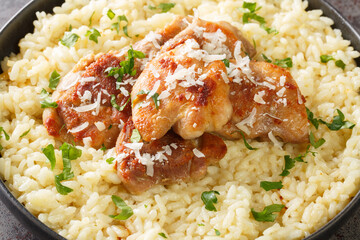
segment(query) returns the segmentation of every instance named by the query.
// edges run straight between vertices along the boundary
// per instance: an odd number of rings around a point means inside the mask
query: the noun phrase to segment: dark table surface
[[[34,240],[37,238],[20,224],[2,202],[0,202],[0,240],[13,240],[17,239]],[[360,0],[327,0],[345,16],[354,27],[360,32]],[[347,240],[360,239],[360,219],[356,216],[360,216],[360,209],[358,209],[350,219],[342,225],[329,240],[336,240],[340,239]],[[31,0],[0,0],[0,28],[21,8]]]

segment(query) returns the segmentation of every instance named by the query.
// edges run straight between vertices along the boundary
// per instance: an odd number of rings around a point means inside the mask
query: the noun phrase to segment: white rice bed
[[[325,224],[345,207],[359,189],[360,169],[359,151],[360,147],[360,98],[357,92],[360,86],[360,69],[356,67],[353,58],[360,56],[341,35],[341,31],[331,29],[332,20],[322,16],[319,10],[304,12],[308,3],[297,0],[271,1],[259,0],[257,5],[262,7],[257,13],[266,19],[267,25],[277,29],[279,34],[268,34],[256,23],[242,24],[242,1],[225,1],[175,0],[176,5],[170,12],[155,14],[147,5],[157,6],[161,1],[129,0],[69,0],[61,7],[55,8],[55,16],[43,13],[37,14],[39,20],[35,21],[35,32],[26,36],[20,43],[20,54],[12,55],[0,63],[5,73],[0,78],[0,124],[10,136],[10,140],[0,139],[1,144],[4,148],[0,162],[0,174],[13,193],[26,208],[52,229],[68,239],[161,239],[158,233],[164,232],[169,239],[299,239],[307,236]],[[113,149],[104,152],[86,147],[80,147],[83,151],[81,158],[71,162],[75,177],[63,184],[75,190],[66,196],[57,193],[54,183],[54,176],[62,171],[61,152],[56,150],[57,164],[53,172],[41,149],[51,143],[59,146],[42,125],[39,93],[47,84],[51,71],[56,70],[63,76],[84,56],[90,53],[99,53],[127,46],[137,38],[127,38],[122,31],[118,34],[110,29],[112,22],[106,15],[109,8],[119,15],[125,14],[129,20],[129,35],[143,37],[149,32],[162,27],[177,15],[193,14],[191,9],[197,8],[201,18],[213,21],[228,21],[240,29],[248,38],[256,42],[258,54],[256,59],[261,60],[261,52],[273,59],[291,57],[294,65],[290,70],[306,99],[306,106],[327,121],[331,121],[338,107],[343,112],[348,120],[356,123],[355,129],[332,132],[322,125],[318,130],[312,129],[317,139],[323,137],[327,142],[318,149],[315,157],[310,155],[305,159],[307,163],[297,163],[288,177],[280,177],[286,154],[294,156],[303,151],[303,146],[287,143],[282,150],[267,142],[249,141],[258,151],[247,151],[242,141],[235,142],[227,141],[228,153],[217,165],[209,167],[206,177],[197,182],[155,187],[141,195],[131,195],[124,190],[112,166],[104,161]],[[267,223],[255,221],[249,209],[262,210],[266,205],[281,203],[286,206],[274,222]],[[126,221],[114,220],[107,215],[119,212],[110,198],[113,194],[122,197],[134,211],[134,215]],[[215,190],[219,192],[216,212],[206,210],[200,198],[201,192]],[[58,42],[71,23],[74,32],[81,37],[74,47],[68,48]],[[101,33],[98,44],[85,37],[90,17],[95,10],[92,23]],[[283,181],[284,187],[280,190],[265,192],[258,183],[264,181]],[[334,60],[322,64],[319,57],[325,53],[345,62],[346,66],[344,71],[334,65]],[[27,129],[31,129],[27,136],[19,138]],[[219,229],[220,236],[216,236],[215,229]]]

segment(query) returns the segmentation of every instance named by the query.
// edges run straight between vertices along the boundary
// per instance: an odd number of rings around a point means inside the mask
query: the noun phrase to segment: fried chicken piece
[[[263,140],[269,140],[272,136],[280,138],[281,141],[286,142],[297,143],[308,142],[309,126],[305,105],[305,100],[300,91],[295,81],[287,70],[271,63],[263,62],[250,61],[249,68],[250,66],[252,81],[249,77],[242,73],[240,77],[241,81],[237,84],[234,80],[230,84],[230,98],[233,108],[233,113],[230,121],[224,127],[222,131],[218,131],[219,134],[229,139],[234,139],[241,138],[239,130],[243,131],[247,138],[260,138]]]
[[[167,185],[181,181],[195,181],[201,178],[206,174],[207,166],[215,163],[225,156],[227,148],[222,139],[214,135],[206,133],[197,139],[187,140],[183,139],[172,131],[170,131],[162,138],[154,141],[148,142],[131,143],[131,137],[135,128],[131,119],[124,125],[116,145],[117,161],[115,166],[119,177],[127,190],[133,194],[137,194],[143,192],[157,184]]]
[[[159,139],[167,133],[171,128],[184,139],[192,139],[200,136],[205,132],[218,132],[231,119],[232,107],[229,98],[229,88],[225,65],[221,60],[233,58],[235,53],[245,57],[245,51],[253,55],[257,52],[235,27],[222,22],[214,23],[194,18],[187,28],[165,43],[157,57],[150,61],[134,86],[131,94],[133,102],[133,121],[145,141]],[[241,45],[241,51],[235,51],[235,44]]]
[[[97,148],[104,144],[107,148],[113,147],[120,132],[121,125],[131,116],[130,92],[135,81],[143,69],[146,62],[157,54],[163,44],[187,27],[188,23],[183,21],[183,17],[177,17],[173,22],[155,33],[151,32],[142,40],[134,44],[133,49],[145,53],[147,59],[135,59],[134,69],[137,73],[133,76],[126,74],[117,88],[116,83],[116,76],[108,76],[110,67],[114,68],[119,67],[119,63],[125,60],[129,48],[125,48],[120,51],[114,51],[96,56],[92,55],[86,57],[80,60],[74,67],[71,72],[62,78],[56,90],[53,94],[52,98],[58,105],[57,109],[49,108],[45,109],[43,115],[43,122],[49,134],[64,141],[70,141],[74,140],[77,144],[82,144],[84,138],[91,138],[91,146]],[[113,107],[114,100],[119,107],[126,105],[126,107],[121,111]],[[112,95],[116,96],[112,101]]]

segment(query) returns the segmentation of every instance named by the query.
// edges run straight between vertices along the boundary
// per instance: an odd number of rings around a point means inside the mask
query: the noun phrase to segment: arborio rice
[[[258,12],[278,34],[269,34],[255,22],[242,25],[242,1],[225,0],[221,1],[175,0],[176,6],[166,13],[149,9],[148,5],[157,6],[162,1],[128,0],[67,0],[62,6],[54,9],[55,15],[37,13],[38,20],[34,22],[35,30],[20,41],[20,54],[12,55],[0,63],[3,70],[0,83],[0,125],[10,136],[8,142],[3,135],[0,142],[3,147],[0,160],[0,173],[10,190],[27,209],[52,229],[68,239],[161,239],[160,232],[170,239],[297,239],[307,236],[325,224],[345,207],[358,190],[360,175],[359,151],[360,147],[360,98],[358,91],[360,84],[360,68],[356,67],[354,60],[359,55],[341,35],[340,31],[331,29],[332,20],[321,16],[321,10],[305,11],[308,3],[299,0],[269,1],[259,0],[256,5],[262,7]],[[261,53],[273,59],[292,58],[293,66],[290,70],[306,100],[306,106],[329,123],[339,108],[349,120],[357,125],[351,130],[331,131],[323,124],[317,129],[311,128],[317,139],[324,138],[327,142],[317,150],[315,157],[310,154],[305,158],[306,163],[297,163],[286,178],[279,176],[284,166],[284,155],[296,156],[304,151],[304,145],[286,144],[281,149],[270,142],[249,141],[258,151],[249,151],[242,141],[227,141],[228,153],[218,164],[209,167],[207,175],[198,182],[175,184],[168,186],[157,186],[139,195],[130,195],[122,186],[112,165],[104,160],[113,154],[113,149],[104,151],[82,146],[83,155],[78,159],[71,162],[75,177],[63,184],[75,190],[67,195],[58,194],[54,184],[54,176],[62,171],[61,151],[55,150],[57,161],[54,171],[50,170],[50,164],[40,149],[51,143],[57,147],[61,144],[50,137],[42,124],[39,94],[42,88],[47,88],[51,71],[57,70],[63,77],[84,55],[122,48],[170,22],[175,16],[192,14],[195,7],[202,19],[213,21],[224,20],[239,28],[248,38],[256,43],[258,54],[256,59],[262,60]],[[251,207],[260,212],[265,206],[280,202],[286,206],[273,223],[257,222],[251,214]],[[110,196],[118,195],[134,210],[134,215],[125,221],[115,220],[107,216],[119,213]],[[110,29],[113,22],[106,14],[110,8],[118,15],[126,15],[129,21],[128,32],[133,38],[126,37],[123,31],[117,32]],[[206,210],[200,198],[203,191],[215,190],[219,192],[216,212]],[[58,42],[71,27],[80,37],[74,47],[68,48]],[[259,181],[282,181],[284,186],[279,190],[266,191],[259,186]],[[101,32],[98,45],[86,36],[91,16],[92,25]],[[346,64],[345,70],[335,66],[335,61],[320,63],[320,55],[330,55]],[[29,133],[23,137],[19,137],[29,129]]]

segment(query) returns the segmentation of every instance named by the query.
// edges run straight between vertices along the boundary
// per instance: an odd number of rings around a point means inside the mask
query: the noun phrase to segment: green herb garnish
[[[259,23],[261,28],[262,28],[269,34],[273,33],[277,34],[278,33],[276,29],[272,28],[266,26],[266,22],[264,18],[256,14],[257,11],[261,9],[261,7],[257,8],[256,7],[257,3],[245,2],[244,2],[242,7],[247,11],[243,14],[243,15],[242,19],[244,24],[251,22],[249,20],[251,19],[258,22]]]
[[[306,109],[308,119],[314,126],[317,130],[320,123],[326,125],[328,128],[329,129],[333,131],[337,131],[343,129],[352,129],[355,125],[355,124],[348,121],[345,121],[345,117],[343,113],[338,109],[336,109],[338,115],[334,116],[334,117],[331,123],[326,122],[323,120],[319,118],[314,118],[314,114],[307,108]]]
[[[82,155],[82,151],[74,146],[65,142],[59,148],[62,152],[63,168],[63,172],[60,174],[55,176],[55,182],[56,188],[59,193],[63,195],[67,195],[69,193],[73,191],[73,189],[67,187],[61,184],[61,181],[66,180],[68,180],[74,177],[74,173],[72,172],[71,171],[71,160],[74,160],[78,158]]]
[[[63,35],[65,36],[60,40],[61,44],[69,48],[70,48],[75,45],[75,44],[78,40],[80,38],[79,35],[75,34],[76,33],[67,32]]]
[[[55,69],[51,74],[51,75],[49,79],[49,85],[48,87],[53,90],[55,90],[60,80],[60,75]]]
[[[165,13],[171,10],[176,4],[174,3],[161,3],[157,6],[153,6],[149,5],[148,8],[152,10],[160,9],[161,11],[161,13]]]
[[[50,94],[51,93],[49,93],[44,89],[43,88],[40,94],[40,98],[44,99],[41,102],[40,100],[41,108],[57,108],[58,106],[59,105],[55,102],[52,102],[52,100]]]
[[[166,239],[167,239],[167,235],[166,237],[165,233],[161,232],[162,233],[158,233],[158,235]]]
[[[286,205],[278,204],[273,204],[268,206],[267,206],[260,212],[256,212],[252,207],[251,210],[252,214],[254,218],[256,221],[267,222],[274,222],[277,216],[276,214],[273,214],[273,212],[280,212],[285,206]]]
[[[341,60],[336,60],[335,63],[336,66],[344,70],[346,66],[344,62]]]
[[[120,29],[120,25],[123,20],[124,22],[125,20],[126,24],[127,25],[123,26],[123,31],[126,36],[129,37],[127,27],[128,29],[128,20],[125,15],[120,15],[122,16],[118,16],[118,21],[114,23],[110,26],[113,26],[111,27],[112,31],[114,28],[119,34]]]
[[[106,161],[108,164],[112,164],[115,159],[114,157],[109,157],[111,158],[106,159]]]
[[[288,57],[289,58],[279,59],[275,59],[275,61],[274,62],[264,54],[262,54],[263,59],[267,62],[270,63],[272,63],[280,67],[285,68],[291,68],[293,65],[292,59]]]
[[[125,220],[129,218],[133,215],[133,211],[124,201],[124,200],[119,197],[115,195],[112,195],[112,200],[115,204],[117,207],[121,209],[121,213],[117,215],[109,215],[111,218],[119,220]]]
[[[42,151],[49,161],[51,165],[51,170],[53,170],[55,168],[56,162],[54,147],[52,144],[50,144],[46,147],[41,149]]]
[[[126,106],[130,100],[130,96],[124,105],[120,106],[116,103],[116,96],[112,94],[111,97],[111,103],[113,107],[119,111],[123,111]]]
[[[206,209],[210,211],[217,211],[217,210],[214,205],[215,204],[219,201],[218,200],[215,194],[220,195],[218,191],[213,191],[213,190],[211,191],[206,191],[201,194],[201,198],[203,202],[205,205],[205,209]]]
[[[98,43],[98,37],[102,37],[101,36],[100,32],[97,29],[93,28],[89,30],[88,30],[85,36],[89,37],[89,40],[94,41],[96,43]]]
[[[206,226],[202,223],[201,223],[199,224],[197,225],[199,226]]]
[[[222,60],[226,67],[229,67],[230,65],[230,61],[228,59],[224,59]]]
[[[321,54],[320,59],[322,63],[326,63],[331,60],[336,60],[330,55],[322,55]]]
[[[216,236],[220,236],[221,233],[220,232],[218,229],[214,229]]]
[[[127,59],[119,63],[120,67],[110,67],[105,70],[108,74],[108,76],[112,76],[116,78],[117,82],[121,82],[125,74],[127,74],[131,76],[135,76],[137,71],[134,69],[135,61],[136,58],[142,59],[145,58],[145,54],[143,52],[134,50],[131,45],[129,51],[128,49],[128,54]]]
[[[100,150],[105,151],[108,149],[106,147],[103,143],[102,146],[100,149]]]
[[[267,191],[275,189],[281,189],[283,186],[281,181],[277,182],[263,181],[260,182],[260,187],[261,187],[265,190]]]
[[[20,137],[21,138],[25,136],[29,133],[31,129],[28,129],[28,130],[21,134]]]
[[[310,144],[316,149],[323,145],[325,143],[325,139],[323,138],[322,138],[317,141],[316,141],[314,136],[312,132],[311,131],[309,136]]]
[[[115,14],[110,8],[107,13],[108,18],[111,20],[115,17]]]
[[[5,137],[5,138],[7,141],[11,138],[10,137],[7,133],[3,128],[4,127],[0,127],[0,134],[3,133]],[[3,147],[0,143],[0,150],[4,149],[3,148]],[[0,140],[2,138],[1,134],[0,136]]]
[[[139,131],[137,130],[139,129],[133,129],[132,134],[130,140],[132,143],[137,143],[141,140],[141,136]]]
[[[89,26],[93,25],[92,24],[92,19],[95,13],[95,11],[93,11],[93,12],[89,19]]]

